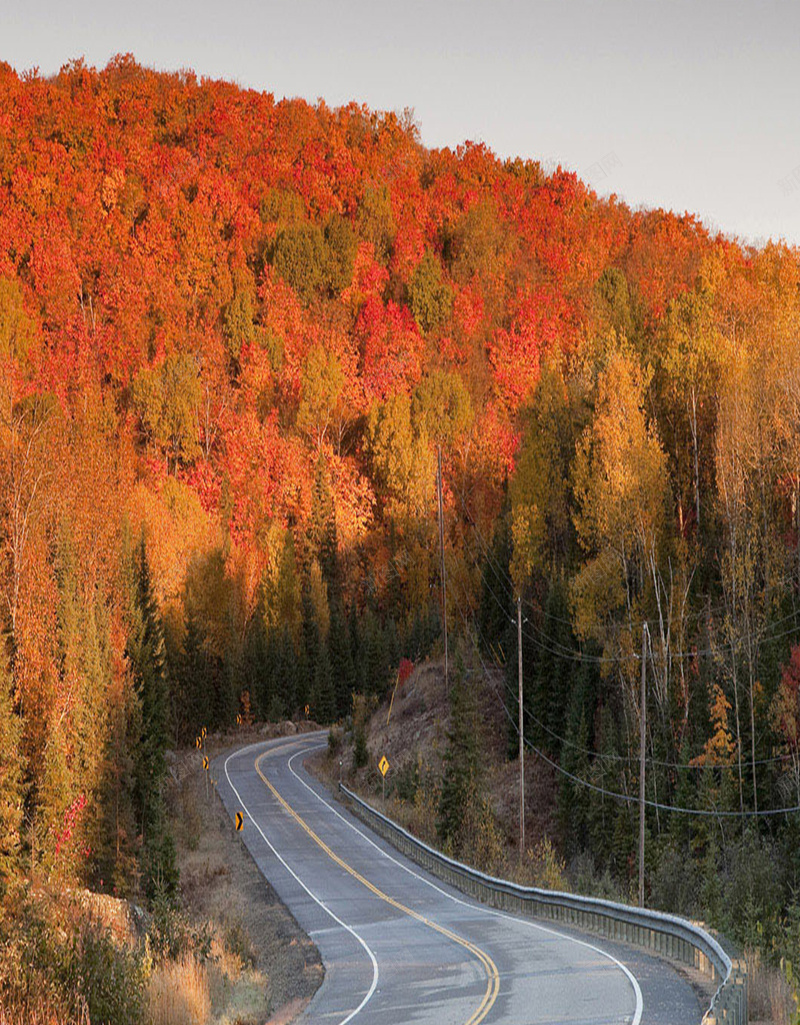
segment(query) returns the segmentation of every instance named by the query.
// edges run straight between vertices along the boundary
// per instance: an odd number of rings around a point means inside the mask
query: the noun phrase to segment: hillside
[[[648,900],[708,918],[776,962],[797,959],[800,873],[800,268],[797,251],[779,244],[753,248],[708,231],[698,219],[601,199],[575,175],[525,159],[500,160],[480,143],[426,149],[411,115],[285,100],[193,74],[153,72],[121,54],[100,71],[74,61],[51,79],[0,65],[0,774],[0,894],[47,885],[89,887],[155,905],[177,901],[179,877],[166,797],[168,747],[241,721],[310,718],[328,725],[387,695],[401,661],[440,655],[443,629],[436,477],[440,480],[449,638],[469,638],[466,668],[482,659],[516,701],[517,600],[523,616],[525,735],[554,773],[555,820],[541,819],[568,863],[581,856],[625,892],[635,881],[641,667],[646,669]],[[457,761],[492,753],[489,783],[510,799],[515,733],[493,711],[491,730],[458,732]],[[413,685],[445,721],[433,680]],[[420,709],[399,722],[411,735],[431,717]],[[491,855],[495,826],[479,836]]]
[[[430,844],[442,847],[439,804],[453,727],[452,706],[445,689],[443,660],[437,659],[422,663],[375,707],[373,702],[358,709],[356,716],[357,730],[343,731],[334,726],[334,739],[327,750],[307,763],[333,787],[341,774],[343,781]],[[526,853],[519,858],[519,763],[508,759],[508,722],[501,698],[503,679],[497,671],[485,671],[476,656],[464,670],[470,686],[475,689],[475,704],[467,717],[481,756],[475,779],[481,796],[489,805],[483,809],[495,835],[491,848],[483,851],[469,843],[454,853],[482,869],[507,878],[553,886],[559,876],[566,886],[566,866],[548,841],[557,840],[557,799],[552,770],[531,756],[526,763]],[[363,728],[367,754],[366,764],[360,765],[356,749],[358,728]],[[377,765],[383,756],[390,762],[384,783]]]

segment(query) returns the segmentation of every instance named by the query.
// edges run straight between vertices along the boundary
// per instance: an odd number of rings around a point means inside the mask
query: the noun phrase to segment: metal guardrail
[[[634,907],[602,899],[520,885],[490,876],[450,858],[419,840],[340,783],[339,790],[349,801],[354,812],[379,835],[439,879],[495,908],[543,918],[601,935],[613,941],[630,943],[695,968],[718,984],[709,1008],[702,1018],[703,1025],[748,1025],[746,964],[742,959],[730,955],[717,940],[701,926],[678,916]]]

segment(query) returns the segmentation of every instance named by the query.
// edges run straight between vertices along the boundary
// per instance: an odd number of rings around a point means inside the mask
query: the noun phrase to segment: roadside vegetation
[[[81,889],[65,889],[41,879],[7,889],[0,919],[0,1025],[262,1025],[278,1011],[287,1021],[303,1008],[322,980],[322,967],[316,950],[275,896],[232,829],[231,822],[202,769],[200,751],[167,752],[170,767],[166,799],[180,885],[173,896],[159,891],[145,905]],[[256,733],[213,739],[205,749],[210,758],[229,744],[258,737]],[[270,727],[271,736],[296,728],[289,722]]]

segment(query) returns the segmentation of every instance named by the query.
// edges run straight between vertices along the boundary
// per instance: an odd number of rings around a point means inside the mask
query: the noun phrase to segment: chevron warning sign
[[[203,769],[207,771],[209,767],[208,757],[204,755],[203,760]]]
[[[237,811],[235,814],[235,827],[236,831],[242,831],[244,823],[243,813]]]

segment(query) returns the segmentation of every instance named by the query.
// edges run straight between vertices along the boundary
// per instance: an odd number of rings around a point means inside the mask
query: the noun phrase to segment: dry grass
[[[211,1015],[211,991],[208,968],[191,957],[176,961],[167,962],[155,968],[149,981],[148,990],[148,1015],[152,1025],[206,1025]]]
[[[748,994],[749,1016],[752,1025],[761,1022],[776,1025],[790,1025],[794,1022],[795,1004],[791,988],[782,971],[764,964],[760,954],[756,951],[747,951],[746,956],[748,971]]]
[[[84,1002],[82,1010],[77,1016],[66,1010],[60,1002],[41,996],[34,1004],[27,1003],[12,1007],[0,1005],[0,1025],[90,1025],[90,1021],[88,1011]]]

